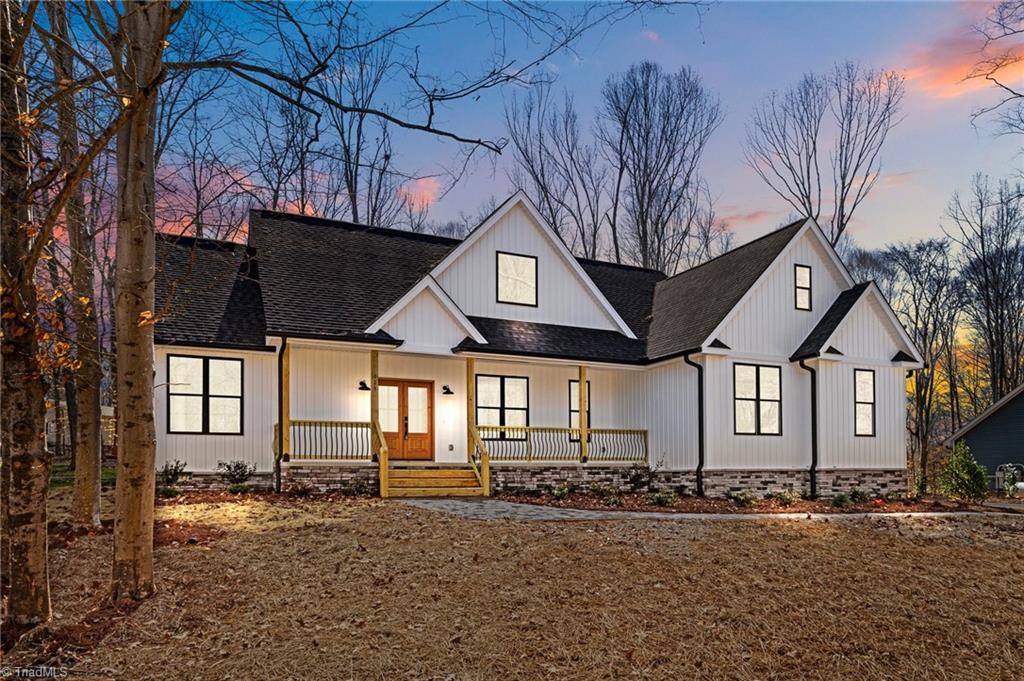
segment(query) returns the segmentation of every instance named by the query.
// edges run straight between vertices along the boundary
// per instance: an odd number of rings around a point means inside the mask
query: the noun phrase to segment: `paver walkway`
[[[970,512],[886,513],[816,514],[798,513],[737,513],[733,514],[713,513],[680,513],[570,509],[530,504],[517,503],[489,498],[468,499],[464,498],[426,498],[422,499],[401,499],[401,503],[436,512],[444,512],[468,519],[483,520],[545,521],[562,520],[633,520],[637,519],[654,520],[694,521],[713,520],[762,520],[767,518],[797,520],[853,519],[857,518],[913,515],[917,517],[946,517],[975,514]]]

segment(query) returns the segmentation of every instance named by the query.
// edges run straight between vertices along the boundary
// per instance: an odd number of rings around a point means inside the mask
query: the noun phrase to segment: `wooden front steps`
[[[397,463],[389,465],[388,480],[388,492],[390,497],[438,497],[461,496],[483,496],[483,491],[471,466],[427,463]]]

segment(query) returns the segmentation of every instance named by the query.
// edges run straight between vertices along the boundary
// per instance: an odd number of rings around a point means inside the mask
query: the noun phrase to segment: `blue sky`
[[[703,168],[721,215],[729,218],[740,243],[766,232],[788,217],[788,209],[743,162],[744,125],[753,105],[771,89],[788,87],[807,70],[825,70],[837,61],[852,59],[881,68],[902,70],[909,77],[904,120],[892,133],[884,153],[882,179],[860,209],[851,228],[855,240],[872,248],[895,241],[937,235],[944,210],[953,190],[966,187],[972,175],[979,171],[1008,176],[1015,165],[1016,144],[971,125],[970,112],[993,98],[992,90],[958,81],[978,49],[969,27],[990,5],[983,3],[725,3],[713,6],[700,22],[688,7],[632,19],[588,36],[571,54],[558,54],[546,67],[557,77],[556,86],[572,92],[581,116],[590,116],[605,78],[647,58],[672,71],[685,64],[695,68],[721,98],[727,117],[710,142]],[[465,21],[405,36],[405,45],[418,47],[424,63],[436,72],[454,72],[463,64],[477,64],[492,46],[477,27]],[[506,172],[508,157],[475,162],[468,175],[431,207],[431,218],[440,221],[463,212],[472,214],[489,195],[501,199],[509,192]],[[462,133],[499,137],[504,131],[503,105],[514,88],[455,105],[441,113],[441,121]],[[426,175],[451,166],[452,149],[422,136],[401,135],[398,147],[403,167]],[[411,3],[385,3],[365,6],[369,16],[384,23],[417,7]]]

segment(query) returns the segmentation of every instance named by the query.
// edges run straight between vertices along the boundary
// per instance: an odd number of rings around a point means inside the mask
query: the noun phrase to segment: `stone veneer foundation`
[[[229,485],[219,473],[185,473],[175,488],[182,490],[193,491],[218,490],[226,489]],[[254,490],[273,490],[273,473],[255,473],[246,484]]]
[[[363,462],[353,464],[323,463],[282,463],[282,491],[286,492],[297,488],[310,488],[318,493],[337,492],[375,495],[379,494],[379,468],[376,463]]]

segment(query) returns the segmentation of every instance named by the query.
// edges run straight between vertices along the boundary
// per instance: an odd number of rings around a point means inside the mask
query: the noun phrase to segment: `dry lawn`
[[[710,522],[706,521],[498,522],[471,521],[390,502],[365,501],[248,502],[160,507],[160,520],[218,526],[226,532],[213,543],[157,548],[158,594],[121,620],[95,649],[77,653],[76,678],[157,679],[664,679],[673,678],[786,679],[1021,679],[1024,657],[1024,516],[941,520],[874,518],[867,520]],[[80,538],[53,552],[54,602],[63,623],[74,623],[101,598],[111,549],[109,535]],[[18,663],[18,651],[4,663]]]

